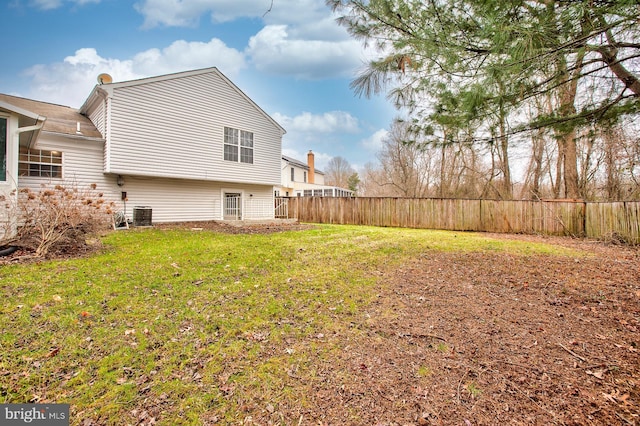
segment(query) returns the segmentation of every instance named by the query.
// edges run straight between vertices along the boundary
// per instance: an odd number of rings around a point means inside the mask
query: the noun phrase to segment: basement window
[[[18,168],[19,176],[56,178],[62,178],[62,153],[57,151],[51,151],[31,149],[24,147],[20,147]]]

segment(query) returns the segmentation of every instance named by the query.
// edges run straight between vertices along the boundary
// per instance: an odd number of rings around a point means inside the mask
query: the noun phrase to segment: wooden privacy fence
[[[348,198],[316,197],[295,197],[289,199],[288,217],[297,219],[302,222],[364,225],[470,231],[577,236],[600,239],[616,239],[632,244],[640,244],[640,202],[609,202],[537,201],[519,200],[515,201],[452,199],[426,199],[362,197]]]

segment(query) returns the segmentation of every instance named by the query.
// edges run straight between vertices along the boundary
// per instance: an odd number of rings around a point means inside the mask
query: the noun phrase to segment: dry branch
[[[587,359],[577,354],[573,351],[569,349],[563,345],[559,343],[558,344],[559,346],[570,354],[578,359],[583,362],[587,362]]]

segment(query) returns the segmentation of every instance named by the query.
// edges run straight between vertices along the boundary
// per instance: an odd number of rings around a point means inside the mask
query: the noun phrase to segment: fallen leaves
[[[603,369],[593,370],[595,371],[587,370],[585,372],[586,374],[597,378],[598,379],[602,380],[604,376],[604,374],[609,370],[606,368],[601,368]]]
[[[615,404],[620,404],[624,406],[630,405],[629,399],[631,394],[625,393],[621,395],[619,390],[616,389],[610,393],[607,393],[603,392],[602,395],[605,399]]]
[[[269,332],[246,332],[244,335],[247,340],[259,342],[263,342],[267,340],[269,335]]]
[[[59,354],[60,350],[61,349],[57,347],[53,349],[46,355],[46,358],[51,358]]]

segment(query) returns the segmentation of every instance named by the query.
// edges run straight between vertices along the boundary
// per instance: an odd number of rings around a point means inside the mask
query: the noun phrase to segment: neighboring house
[[[313,152],[309,151],[307,155],[307,164],[287,156],[282,156],[281,170],[282,170],[280,186],[276,188],[275,195],[287,197],[300,196],[316,196],[339,197],[346,197],[353,196],[354,192],[350,190],[329,185],[325,185],[325,174],[321,171],[315,168],[315,157]]]
[[[153,222],[248,219],[274,219],[274,187],[280,184],[281,141],[285,130],[220,72],[215,67],[137,80],[96,85],[80,110],[52,104],[0,94],[0,194],[10,198],[13,189],[24,187],[38,189],[43,184],[74,184],[81,186],[95,183],[106,199],[115,201],[131,220],[134,207],[141,206],[152,213]]]

